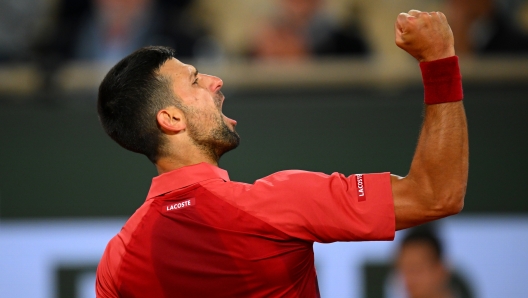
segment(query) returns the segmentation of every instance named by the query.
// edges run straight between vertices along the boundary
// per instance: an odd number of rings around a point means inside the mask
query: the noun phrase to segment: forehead
[[[191,65],[185,64],[175,58],[172,58],[168,60],[160,67],[159,72],[161,75],[171,77],[177,79],[176,82],[183,78],[187,78],[195,72],[195,68]]]
[[[399,257],[400,261],[404,260],[409,261],[419,262],[430,261],[436,261],[437,259],[434,249],[429,243],[425,242],[412,242],[404,245],[401,249]]]

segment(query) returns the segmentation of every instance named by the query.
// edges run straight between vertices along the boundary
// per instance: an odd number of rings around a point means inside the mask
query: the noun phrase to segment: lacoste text
[[[356,177],[357,187],[358,197],[358,201],[365,201],[366,199],[363,176],[362,174],[357,174]]]
[[[168,211],[180,209],[190,206],[194,204],[194,199],[187,199],[189,200],[182,201],[169,205],[166,206],[166,211]]]

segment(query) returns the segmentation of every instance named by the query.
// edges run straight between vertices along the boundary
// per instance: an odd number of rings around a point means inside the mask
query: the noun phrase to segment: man
[[[280,0],[276,12],[268,20],[264,21],[253,37],[251,44],[251,55],[259,59],[275,59],[279,58],[298,59],[305,59],[317,56],[340,56],[363,55],[367,54],[369,50],[362,36],[362,32],[357,24],[351,23],[342,26],[332,17],[324,13],[324,0]]]
[[[449,11],[453,31],[455,35],[457,53],[467,55],[473,54],[482,55],[526,55],[528,52],[528,34],[521,29],[515,22],[515,20],[509,12],[500,5],[505,3],[494,0],[450,0],[446,2],[446,7]]]
[[[312,246],[315,241],[321,242],[393,239],[395,231],[461,212],[466,187],[468,166],[468,146],[466,121],[462,101],[461,80],[453,44],[453,36],[443,13],[425,13],[413,10],[398,16],[395,27],[397,44],[420,61],[424,79],[426,108],[424,123],[409,173],[405,178],[386,173],[345,176],[337,173],[330,175],[300,171],[287,171],[276,173],[250,184],[229,181],[227,172],[217,167],[219,157],[239,144],[239,137],[235,130],[236,122],[221,113],[224,97],[220,91],[223,83],[219,78],[199,73],[196,69],[175,59],[171,50],[163,47],[144,48],[128,56],[111,69],[100,86],[98,104],[99,115],[104,129],[114,140],[127,149],[144,154],[155,164],[160,175],[154,178],[146,201],[127,222],[119,234],[110,241],[98,267],[96,287],[98,297],[319,297]]]
[[[452,288],[450,271],[447,267],[443,258],[443,248],[441,243],[437,236],[429,229],[420,227],[412,230],[406,235],[402,242],[396,258],[396,267],[403,280],[405,289],[409,298],[443,298],[466,297],[472,297],[471,292],[468,287],[463,284],[458,285],[457,291]]]

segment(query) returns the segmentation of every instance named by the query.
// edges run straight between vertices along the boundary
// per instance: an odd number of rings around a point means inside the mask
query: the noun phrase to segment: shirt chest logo
[[[191,198],[187,199],[172,203],[164,206],[164,211],[166,212],[179,210],[181,209],[195,205],[195,198]]]

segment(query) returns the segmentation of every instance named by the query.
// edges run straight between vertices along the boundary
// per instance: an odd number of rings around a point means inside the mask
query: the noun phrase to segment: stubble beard
[[[195,145],[212,159],[217,162],[223,154],[238,147],[240,141],[240,137],[233,127],[232,131],[223,120],[221,112],[218,114],[213,114],[209,116],[211,122],[215,123],[214,128],[209,130],[206,129],[199,123],[201,119],[198,118],[194,112],[190,112],[193,114],[189,119],[188,128],[189,135]],[[221,93],[216,96],[222,96]]]

